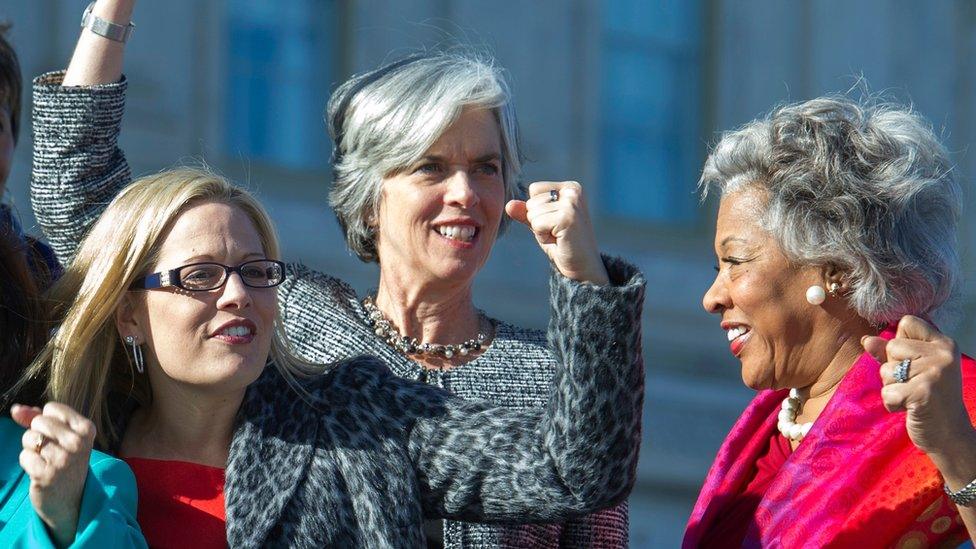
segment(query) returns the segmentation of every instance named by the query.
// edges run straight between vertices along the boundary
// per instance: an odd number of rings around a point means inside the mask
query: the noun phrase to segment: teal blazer
[[[75,539],[70,547],[127,548],[146,548],[146,543],[136,521],[137,491],[133,473],[124,462],[97,451],[92,451],[89,469],[84,488]],[[9,418],[4,417],[0,419],[0,505],[0,547],[55,548],[46,526],[34,510],[29,498],[30,479],[19,465],[19,455],[22,448],[21,440],[24,430]]]

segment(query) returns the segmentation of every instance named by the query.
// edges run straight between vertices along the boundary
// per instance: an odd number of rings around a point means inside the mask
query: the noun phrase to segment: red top
[[[717,516],[710,529],[703,534],[700,546],[714,548],[741,548],[748,529],[752,524],[758,506],[768,488],[793,451],[788,440],[775,430],[766,450],[754,463],[754,475],[740,495],[731,500]]]
[[[137,520],[150,547],[157,548],[227,548],[224,498],[224,469],[186,462],[128,457],[123,459],[134,471],[138,492]]]

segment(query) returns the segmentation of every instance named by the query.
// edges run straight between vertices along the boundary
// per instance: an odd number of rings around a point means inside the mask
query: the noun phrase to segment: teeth
[[[221,334],[226,335],[233,337],[242,337],[246,336],[251,335],[251,329],[245,326],[233,326],[221,331]]]
[[[748,328],[742,327],[736,327],[728,330],[727,333],[728,341],[732,341],[737,338],[743,335],[749,331]]]
[[[476,231],[475,227],[468,225],[442,225],[437,228],[440,234],[448,238],[465,242],[471,241]]]

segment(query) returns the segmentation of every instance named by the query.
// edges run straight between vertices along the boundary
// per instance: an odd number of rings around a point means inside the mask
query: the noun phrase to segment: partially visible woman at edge
[[[298,354],[312,362],[330,362],[367,353],[381,358],[396,375],[445,388],[464,398],[481,398],[515,409],[544,407],[557,364],[543,332],[524,329],[486,316],[472,302],[472,286],[504,224],[506,201],[519,197],[520,156],[514,108],[504,77],[490,62],[467,55],[434,53],[407,58],[349,80],[332,95],[327,122],[334,141],[335,182],[330,199],[351,249],[364,261],[378,261],[380,273],[377,294],[363,298],[344,282],[293,264],[280,290],[286,332]],[[62,260],[66,260],[105,202],[130,180],[128,168],[116,144],[127,85],[122,78],[123,45],[84,31],[67,73],[41,76],[35,89],[36,124],[33,193],[36,215]],[[627,502],[619,506],[561,524],[506,526],[431,522],[426,527],[432,547],[626,547],[628,538]],[[565,227],[574,223],[589,226],[582,188],[574,182],[535,183],[536,201],[553,201],[533,210]],[[559,256],[552,240],[542,233],[536,236],[561,274],[607,281],[608,274],[599,259],[582,262]],[[133,0],[99,0],[93,13],[123,26],[130,21]],[[514,200],[508,209],[513,218],[527,223],[525,204]],[[74,141],[94,137],[101,147],[71,146]],[[606,259],[611,276],[622,271],[614,260]],[[577,231],[584,239],[593,239],[592,231]]]
[[[106,208],[51,294],[64,307],[60,329],[32,367],[31,373],[47,371],[51,396],[94,418],[101,445],[125,459],[135,471],[140,500],[138,521],[153,547],[259,547],[416,547],[424,544],[423,517],[497,522],[566,520],[625,499],[635,478],[642,402],[639,317],[643,292],[641,281],[622,287],[553,277],[550,334],[561,360],[546,408],[519,412],[476,400],[463,400],[443,390],[392,375],[376,357],[363,356],[327,365],[308,365],[288,352],[275,291],[286,275],[271,220],[253,197],[213,174],[183,168],[140,179],[125,188]]]
[[[36,278],[27,261],[26,243],[19,234],[7,228],[0,229],[0,378],[11,381],[0,393],[0,407],[5,410],[10,407],[11,417],[0,417],[0,547],[146,547],[135,520],[136,490],[132,473],[124,463],[92,449],[95,432],[92,422],[65,405],[52,402],[40,407],[16,403],[40,404],[42,397],[35,384],[24,385],[14,394],[12,385],[46,341],[48,326],[46,308],[38,292]]]
[[[706,160],[701,182],[704,194],[716,190],[721,196],[714,240],[719,272],[704,297],[705,310],[720,316],[732,353],[740,360],[744,384],[759,391],[726,438],[707,477],[686,529],[684,547],[920,547],[957,545],[976,529],[976,434],[970,418],[976,414],[976,363],[960,354],[953,340],[938,331],[932,322],[953,295],[961,275],[956,240],[962,192],[946,152],[922,117],[901,106],[839,97],[826,97],[785,106],[724,136]]]

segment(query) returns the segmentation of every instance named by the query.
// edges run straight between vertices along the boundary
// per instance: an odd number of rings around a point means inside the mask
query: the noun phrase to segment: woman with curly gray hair
[[[772,546],[795,547],[854,546],[926,546],[961,542],[976,525],[976,435],[969,417],[976,414],[976,365],[932,325],[953,295],[961,276],[955,235],[960,214],[961,191],[944,148],[918,114],[894,105],[826,97],[780,107],[766,117],[724,135],[705,163],[701,183],[703,195],[716,191],[721,196],[716,228],[717,275],[703,302],[707,311],[719,315],[733,355],[740,359],[744,384],[760,391],[744,412],[718,452],[688,524],[683,546]]]

